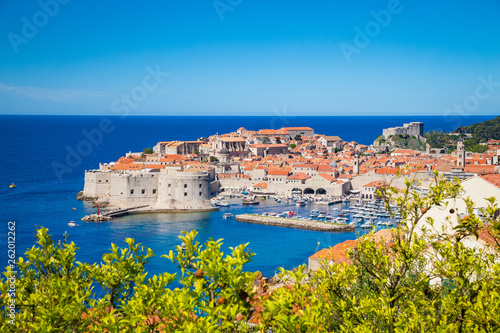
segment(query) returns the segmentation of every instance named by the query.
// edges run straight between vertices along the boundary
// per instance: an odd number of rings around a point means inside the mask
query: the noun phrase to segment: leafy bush
[[[348,251],[349,262],[325,262],[317,272],[308,271],[304,264],[292,271],[280,270],[280,278],[285,286],[268,293],[259,293],[254,283],[263,274],[245,271],[244,266],[253,258],[246,244],[231,248],[231,254],[224,256],[221,250],[222,240],[209,240],[203,245],[196,241],[196,231],[184,232],[179,238],[185,244],[163,256],[178,266],[179,274],[163,273],[148,278],[145,268],[154,252],[126,238],[127,247],[120,248],[113,244],[99,263],[89,264],[75,261],[77,246],[66,238],[56,245],[44,227],[36,231],[37,243],[17,260],[16,307],[18,311],[14,324],[10,323],[8,306],[12,299],[9,291],[11,280],[0,279],[1,332],[213,332],[494,332],[500,330],[500,224],[496,215],[498,208],[494,199],[490,197],[488,207],[481,209],[483,217],[474,214],[474,205],[469,198],[460,199],[463,191],[458,179],[452,182],[436,178],[427,195],[422,195],[412,189],[420,183],[405,178],[405,188],[384,187],[378,193],[389,210],[394,205],[399,207],[403,221],[392,232],[388,244],[369,236],[361,237],[357,245]],[[455,214],[456,222],[451,229],[434,228],[434,220],[425,215],[430,208],[449,209],[448,202],[465,200],[467,217]],[[495,245],[487,248],[465,246],[468,238],[475,239],[484,226],[489,226],[489,236]],[[252,316],[258,325],[250,326],[246,320]],[[270,287],[260,281],[259,285],[265,291]],[[174,280],[182,287],[172,288]],[[8,267],[5,277],[11,277]]]

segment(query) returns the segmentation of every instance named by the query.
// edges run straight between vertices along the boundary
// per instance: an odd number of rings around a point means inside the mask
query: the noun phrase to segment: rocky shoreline
[[[333,232],[346,232],[355,231],[355,228],[353,226],[328,223],[317,222],[313,221],[307,221],[283,218],[262,216],[246,214],[235,215],[235,220],[241,222],[259,224],[278,226],[311,230]]]
[[[92,202],[92,208],[96,207],[98,205],[102,208],[108,207],[109,205],[110,198],[109,194],[103,197],[93,196],[86,196],[83,191],[79,191],[76,197],[76,200],[81,201],[85,201]]]

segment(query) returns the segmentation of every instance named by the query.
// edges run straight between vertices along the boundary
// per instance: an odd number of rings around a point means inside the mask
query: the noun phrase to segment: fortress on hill
[[[422,137],[423,137],[423,127],[425,125],[421,122],[413,122],[406,124],[406,123],[401,127],[394,127],[383,129],[383,135],[386,139],[390,136],[399,135],[405,135],[414,136],[418,138],[418,139]]]

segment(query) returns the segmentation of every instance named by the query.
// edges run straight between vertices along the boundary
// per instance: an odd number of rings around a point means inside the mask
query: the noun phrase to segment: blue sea
[[[210,213],[158,214],[127,216],[103,223],[87,223],[79,220],[94,210],[89,205],[74,198],[83,188],[85,170],[99,168],[99,163],[114,161],[129,151],[141,151],[147,147],[152,147],[159,141],[178,140],[190,140],[233,131],[242,126],[251,130],[289,126],[308,126],[314,128],[316,133],[340,136],[343,140],[371,144],[385,127],[399,126],[410,121],[424,121],[424,130],[448,130],[494,118],[493,116],[445,117],[438,116],[302,117],[281,116],[267,117],[197,117],[167,116],[163,117],[49,116],[0,116],[0,149],[2,161],[0,167],[0,267],[7,265],[7,221],[16,221],[16,253],[18,257],[34,244],[36,226],[48,227],[54,239],[59,240],[66,231],[78,247],[77,260],[92,263],[100,260],[103,253],[111,247],[111,242],[125,247],[125,238],[131,237],[153,250],[156,256],[146,268],[152,275],[165,271],[176,272],[176,268],[166,258],[159,258],[180,244],[178,237],[182,231],[195,229],[199,232],[198,240],[203,242],[210,238],[224,240],[224,251],[239,244],[249,243],[249,247],[256,255],[246,269],[262,271],[267,276],[273,275],[278,267],[292,268],[307,262],[307,258],[319,248],[331,246],[343,241],[356,238],[356,233],[330,233],[242,223],[221,219],[224,212],[280,212],[296,208],[279,204],[272,200],[265,200],[257,207],[244,207],[234,201],[232,206]],[[78,225],[72,228],[67,225],[73,219]],[[299,213],[305,215],[309,207],[303,207]],[[16,188],[8,188],[13,181]]]

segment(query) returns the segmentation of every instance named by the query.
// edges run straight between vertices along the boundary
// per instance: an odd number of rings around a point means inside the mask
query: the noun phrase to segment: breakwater
[[[278,226],[293,228],[306,229],[311,230],[333,232],[348,232],[355,231],[355,227],[348,225],[342,225],[330,223],[325,223],[314,221],[306,221],[302,220],[285,218],[275,217],[271,217],[255,215],[245,214],[236,215],[235,220],[241,222],[259,224]]]

